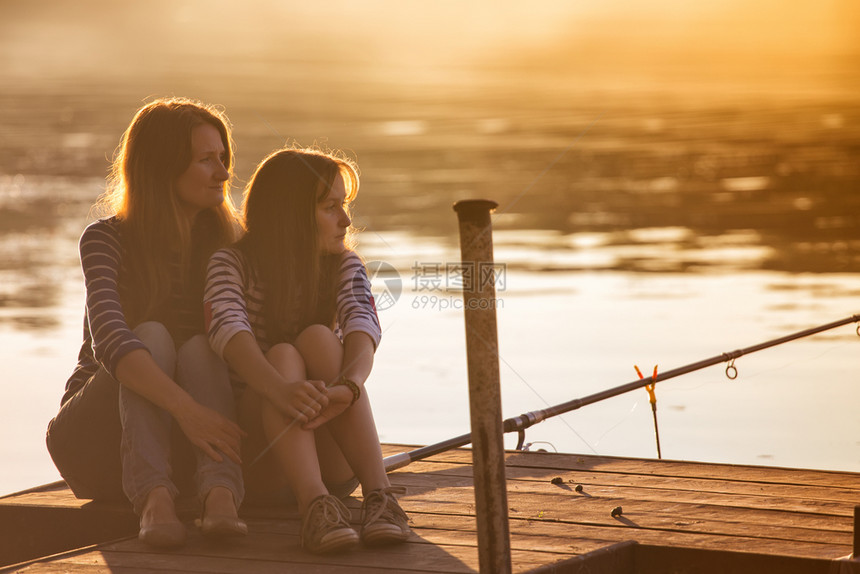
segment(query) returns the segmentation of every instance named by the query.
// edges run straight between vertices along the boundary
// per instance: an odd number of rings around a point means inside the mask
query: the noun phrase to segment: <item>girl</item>
[[[393,495],[403,490],[391,487],[384,468],[381,450],[365,386],[381,334],[366,273],[359,257],[347,248],[350,225],[348,206],[358,193],[358,171],[346,160],[314,150],[285,149],[273,153],[260,164],[244,194],[245,235],[234,248],[217,251],[210,261],[205,297],[210,342],[239,378],[239,422],[249,434],[246,455],[255,462],[245,469],[248,489],[271,500],[272,496],[295,498],[302,518],[302,546],[318,554],[346,549],[361,540],[370,545],[404,541],[410,533],[406,517]],[[340,499],[351,493],[357,485],[360,480],[364,497],[360,537],[349,525],[350,513]]]
[[[80,252],[86,287],[84,339],[76,369],[68,381],[59,412],[47,428],[47,446],[60,473],[78,498],[114,500],[127,497],[140,517],[140,540],[160,548],[182,545],[187,533],[175,513],[174,499],[178,490],[171,476],[171,430],[175,425],[193,446],[196,462],[196,489],[204,507],[202,532],[214,536],[242,535],[248,530],[235,511],[244,496],[239,455],[241,439],[226,366],[212,353],[203,332],[202,289],[208,255],[234,240],[235,213],[225,189],[232,167],[231,137],[226,118],[214,108],[184,99],[156,100],[140,109],[124,135],[113,165],[109,189],[102,201],[115,215],[90,224],[80,239]]]

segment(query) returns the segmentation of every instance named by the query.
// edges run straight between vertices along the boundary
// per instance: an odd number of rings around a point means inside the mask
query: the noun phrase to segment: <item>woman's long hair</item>
[[[263,293],[264,300],[262,310],[265,321],[266,337],[271,344],[290,342],[306,327],[313,324],[333,325],[335,316],[337,277],[341,256],[320,253],[316,219],[316,205],[327,197],[338,174],[343,177],[347,202],[353,201],[358,191],[359,181],[356,165],[343,157],[313,149],[282,149],[271,154],[260,164],[245,190],[243,206],[245,235],[236,245],[246,258]]]
[[[223,113],[215,107],[182,98],[156,99],[139,110],[123,136],[113,162],[107,190],[97,205],[105,212],[114,214],[120,222],[122,241],[125,254],[121,295],[127,320],[131,326],[146,319],[170,296],[172,276],[176,271],[171,262],[181,264],[184,284],[201,295],[201,300],[206,261],[213,251],[232,242],[236,235],[238,218],[229,194],[229,178],[225,185],[224,203],[201,211],[192,223],[183,212],[175,187],[176,179],[191,165],[192,129],[207,123],[218,129],[225,151],[224,165],[232,177],[233,149],[229,123]]]

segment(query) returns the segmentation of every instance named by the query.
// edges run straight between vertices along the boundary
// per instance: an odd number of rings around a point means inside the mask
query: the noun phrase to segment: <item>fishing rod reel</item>
[[[533,441],[528,443],[524,443],[525,439],[525,428],[521,428],[517,430],[518,440],[515,450],[525,452],[531,451],[531,447],[535,445],[541,445],[539,444],[547,445],[552,448],[553,452],[558,452],[555,446],[551,443],[547,441]],[[538,448],[535,452],[548,452],[545,448]]]
[[[516,450],[524,452],[550,452],[543,448],[539,448],[534,451],[531,451],[531,447],[535,445],[546,445],[550,447],[554,453],[558,453],[558,451],[554,445],[550,442],[546,441],[535,441],[523,444],[522,442],[524,439],[525,433],[522,431],[518,433],[519,437],[519,441]]]

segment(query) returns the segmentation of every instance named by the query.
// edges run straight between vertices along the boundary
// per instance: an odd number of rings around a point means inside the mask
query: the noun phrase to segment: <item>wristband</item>
[[[335,386],[342,385],[346,386],[353,394],[353,398],[350,404],[351,407],[361,396],[361,391],[358,385],[353,381],[344,376],[342,376],[335,384]]]

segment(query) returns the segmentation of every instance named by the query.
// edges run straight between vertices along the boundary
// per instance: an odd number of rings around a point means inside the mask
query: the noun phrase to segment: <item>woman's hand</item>
[[[117,364],[116,373],[117,379],[125,386],[169,413],[175,420],[191,443],[199,448],[215,461],[222,462],[223,458],[219,452],[225,454],[236,463],[241,464],[240,453],[241,438],[245,434],[235,422],[231,421],[219,413],[199,403],[162,371],[146,349],[136,349],[125,355]]]
[[[353,393],[346,385],[337,385],[328,388],[328,405],[301,427],[305,430],[314,430],[342,413],[351,406],[353,399]]]
[[[303,424],[314,418],[328,406],[330,401],[330,391],[326,387],[324,382],[320,380],[306,380],[279,384],[270,386],[267,390],[266,397],[278,410],[291,419]]]
[[[241,438],[246,435],[237,424],[217,412],[194,401],[190,400],[183,408],[176,411],[172,414],[185,435],[193,445],[199,448],[211,458],[218,462],[222,462],[223,458],[220,453],[224,454],[233,461],[240,465]]]

